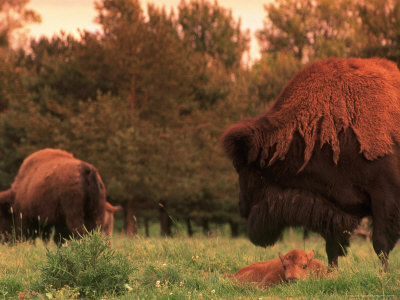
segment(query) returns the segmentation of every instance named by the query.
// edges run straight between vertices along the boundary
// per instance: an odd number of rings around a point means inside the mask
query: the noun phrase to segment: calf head
[[[310,271],[311,263],[314,256],[314,250],[308,253],[303,250],[295,249],[284,255],[279,252],[279,257],[281,261],[283,267],[285,280],[288,282],[294,281],[306,278]]]

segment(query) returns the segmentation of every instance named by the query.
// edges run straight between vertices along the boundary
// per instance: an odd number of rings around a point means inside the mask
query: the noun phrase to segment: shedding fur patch
[[[270,160],[269,165],[273,164],[276,160],[284,160],[290,146],[294,134],[297,130],[305,140],[304,163],[299,172],[303,169],[311,158],[314,149],[317,145],[322,148],[323,144],[328,144],[333,150],[333,161],[337,164],[340,154],[339,133],[349,128],[353,130],[360,145],[360,151],[366,159],[373,160],[391,153],[393,144],[400,142],[400,73],[395,63],[382,59],[375,58],[371,59],[338,59],[330,58],[313,63],[295,75],[282,91],[276,100],[273,106],[268,112],[254,120],[254,127],[259,128],[264,143],[260,145],[263,149],[275,146],[275,152]]]

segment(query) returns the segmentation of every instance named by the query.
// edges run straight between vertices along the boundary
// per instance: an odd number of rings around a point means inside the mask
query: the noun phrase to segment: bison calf
[[[303,250],[295,249],[284,255],[279,252],[279,257],[274,259],[262,262],[258,262],[242,268],[236,274],[229,274],[225,277],[230,277],[234,280],[240,283],[257,283],[258,287],[263,288],[285,281],[288,282],[304,279],[309,276],[323,277],[326,273],[326,267],[321,261],[313,259],[314,255],[314,251],[307,253]]]

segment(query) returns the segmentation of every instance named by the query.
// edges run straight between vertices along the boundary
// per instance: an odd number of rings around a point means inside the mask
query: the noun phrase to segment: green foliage
[[[358,42],[361,37],[355,2],[350,0],[340,0],[336,1],[324,0],[319,0],[315,1],[309,0],[280,0],[264,6],[267,14],[263,29],[259,30],[257,34],[263,52],[284,52],[289,53],[301,60],[308,61],[313,58],[321,58],[331,56],[347,57],[358,46]]]
[[[242,33],[240,27],[240,21],[235,21],[230,10],[224,8],[215,3],[205,0],[192,0],[187,3],[183,0],[178,7],[179,13],[179,22],[182,27],[183,37],[185,43],[196,52],[208,55],[214,59],[222,62],[225,67],[229,68],[240,63],[241,57],[243,53],[248,47],[249,38],[248,34]]]
[[[275,99],[279,94],[282,89],[287,83],[300,69],[302,65],[300,61],[291,55],[283,52],[279,52],[274,54],[264,54],[260,60],[256,62],[253,67],[254,85],[255,83],[256,92],[259,98],[260,103],[265,104]]]
[[[193,75],[193,80],[189,83],[194,99],[201,109],[209,110],[214,108],[215,104],[219,102],[225,101],[234,90],[235,78],[235,73],[241,66],[241,61],[243,54],[248,48],[249,40],[249,32],[242,32],[240,21],[236,21],[232,16],[232,12],[218,5],[217,1],[214,3],[204,0],[192,0],[187,3],[183,0],[178,7],[179,15],[178,20],[182,33],[182,42],[188,52],[188,57],[191,61],[189,73]]]
[[[381,1],[373,0],[367,0],[365,1],[361,1],[358,6],[360,17],[362,21],[362,27],[364,34],[368,37],[361,53],[365,56],[379,56],[388,58],[396,62],[400,66],[400,43],[399,39],[400,33],[400,1],[398,0]]]
[[[65,104],[74,105],[77,100],[85,100],[96,96],[96,90],[101,88],[100,84],[94,81],[92,77],[87,75],[87,62],[83,62],[80,51],[81,47],[80,43],[75,37],[62,33],[58,36],[53,36],[52,38],[42,37],[37,40],[32,40],[30,46],[32,51],[27,55],[25,64],[30,76],[25,77],[27,87],[31,93],[34,101],[39,102],[43,102],[42,97],[43,90],[49,90],[55,101]]]
[[[14,64],[13,60],[7,59],[5,55],[3,56],[0,52],[0,110],[1,112],[7,109],[11,101],[16,101],[20,98],[23,93],[23,87],[21,81],[20,74],[18,74],[18,68]]]
[[[2,276],[0,280],[0,297],[5,298],[16,298],[18,292],[23,290],[24,289],[24,285],[22,279],[15,276]]]
[[[126,291],[125,285],[129,282],[129,276],[132,271],[130,264],[126,257],[112,249],[109,243],[108,239],[102,237],[99,231],[95,232],[89,233],[77,239],[73,238],[62,246],[54,251],[47,250],[47,259],[41,271],[42,288],[49,287],[57,290],[68,287],[79,292],[80,296],[85,297],[100,297],[106,294],[120,294]]]

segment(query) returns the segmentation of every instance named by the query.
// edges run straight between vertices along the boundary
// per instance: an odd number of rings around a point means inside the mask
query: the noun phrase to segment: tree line
[[[264,6],[265,14],[264,25],[255,34],[261,48],[260,58],[251,63],[243,58],[249,52],[250,33],[242,28],[240,20],[233,17],[231,10],[208,0],[184,0],[172,11],[150,3],[145,9],[138,0],[98,0],[95,4],[97,14],[96,21],[102,29],[97,32],[81,30],[79,38],[62,32],[52,36],[29,40],[22,32],[28,23],[40,21],[40,15],[26,8],[29,0],[0,2],[0,188],[6,189],[10,186],[23,159],[34,151],[47,147],[61,148],[96,166],[105,182],[109,201],[123,205],[125,230],[129,234],[135,234],[136,220],[146,227],[154,220],[160,220],[162,234],[171,235],[171,225],[177,220],[186,223],[190,235],[193,221],[207,230],[209,222],[229,223],[234,236],[241,221],[237,207],[237,175],[221,151],[218,140],[225,128],[240,119],[264,112],[289,79],[304,65],[314,60],[330,56],[385,57],[400,64],[400,0],[336,0],[277,0]]]

